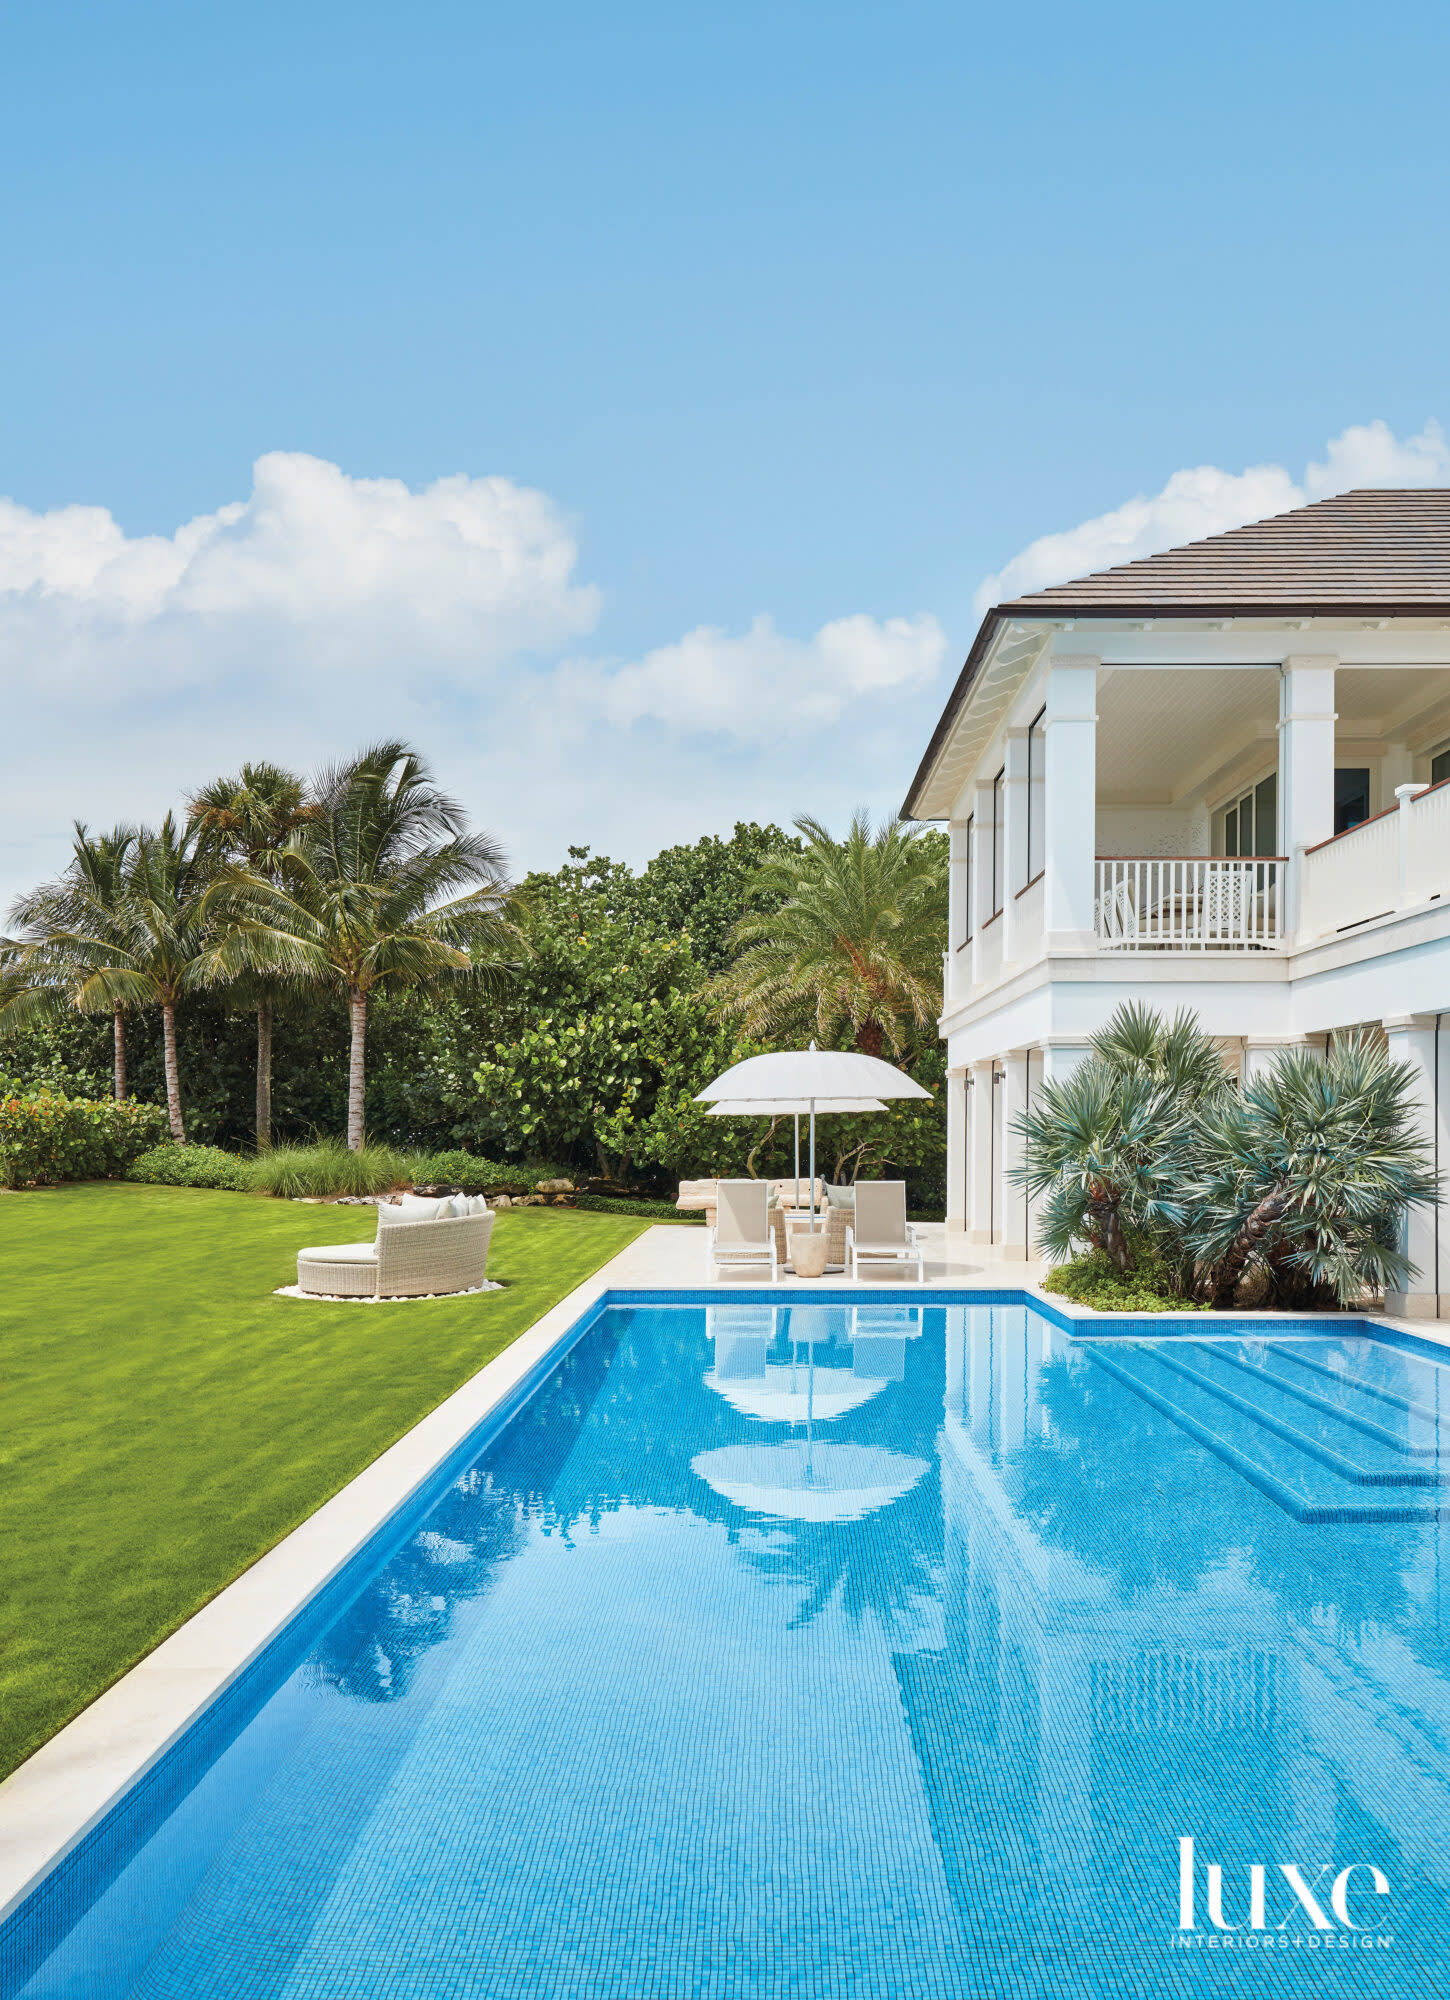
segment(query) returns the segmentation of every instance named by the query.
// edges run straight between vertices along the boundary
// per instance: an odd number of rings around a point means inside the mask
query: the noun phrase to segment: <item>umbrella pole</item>
[[[815,1143],[815,1100],[813,1096],[809,1101],[810,1107],[809,1160],[810,1188],[810,1226],[813,1233],[815,1228],[816,1214],[814,1187],[816,1174]]]
[[[795,1188],[793,1206],[798,1206],[800,1154],[800,1143],[799,1112],[795,1111],[793,1119],[794,1125],[794,1166]]]

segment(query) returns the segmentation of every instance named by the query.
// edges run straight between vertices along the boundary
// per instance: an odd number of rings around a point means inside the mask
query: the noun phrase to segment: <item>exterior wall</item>
[[[1211,819],[1207,804],[1202,803],[1186,808],[1099,806],[1096,813],[1096,851],[1098,856],[1182,856],[1206,854],[1210,851]]]

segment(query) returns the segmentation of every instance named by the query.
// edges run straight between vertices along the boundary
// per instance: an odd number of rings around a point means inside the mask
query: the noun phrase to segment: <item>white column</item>
[[[1011,1178],[1011,1170],[1022,1163],[1025,1148],[1021,1137],[1014,1129],[1017,1118],[1028,1108],[1028,1050],[1009,1050],[1004,1058],[1003,1157],[999,1165],[1000,1181],[999,1211],[1002,1221],[1000,1254],[1006,1259],[1025,1260],[1028,1254],[1028,1204],[1025,1190]]]
[[[984,1244],[991,1242],[993,1145],[993,1062],[972,1064],[968,1122],[969,1169],[968,1174],[968,1241]]]
[[[1437,1033],[1435,1016],[1399,1015],[1383,1020],[1391,1061],[1409,1064],[1414,1076],[1414,1119],[1431,1159],[1443,1172],[1450,1163],[1450,1081],[1442,1064],[1437,1092]],[[1402,1316],[1434,1318],[1450,1313],[1450,1215],[1444,1198],[1438,1206],[1412,1209],[1406,1217],[1399,1248],[1418,1269],[1407,1291],[1386,1294],[1386,1311]]]
[[[1080,658],[1050,667],[1047,679],[1044,773],[1044,927],[1046,951],[1093,948],[1096,834],[1096,762],[1095,758],[1097,659]]]
[[[967,937],[967,924],[971,829],[965,821],[953,821],[948,826],[949,849],[949,871],[948,946],[943,997],[944,1012],[966,997],[970,981],[970,951],[962,949]]]
[[[982,948],[984,927],[992,911],[993,871],[992,840],[993,786],[991,779],[977,781],[973,789],[974,804],[970,860],[970,906],[973,928],[972,950],[963,957],[970,957],[972,964],[971,976],[974,984],[980,984],[983,977]]]
[[[1025,727],[1007,731],[1004,759],[1003,799],[1003,965],[1014,962],[1017,957],[1017,894],[1024,885],[1026,878],[1028,795],[1028,732]]]
[[[1287,930],[1291,933],[1298,928],[1302,850],[1332,837],[1334,816],[1335,720],[1334,697],[1336,660],[1334,656],[1306,656],[1286,659],[1281,667],[1279,735],[1279,852],[1289,857]]]
[[[949,1071],[946,1081],[947,1098],[946,1167],[946,1228],[948,1232],[962,1233],[967,1229],[968,1153],[969,1138],[968,1086],[966,1070]]]

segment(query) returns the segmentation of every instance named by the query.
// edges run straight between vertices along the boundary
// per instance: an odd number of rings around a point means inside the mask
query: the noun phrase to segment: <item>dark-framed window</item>
[[[1430,780],[1431,784],[1438,784],[1450,778],[1450,746],[1432,757]]]
[[[1027,737],[1027,776],[1028,796],[1025,882],[1030,884],[1043,869],[1045,852],[1045,732],[1042,726],[1046,713],[1044,704],[1029,726]]]
[[[991,888],[993,917],[1003,909],[1004,901],[1005,827],[1004,819],[1005,805],[1005,765],[995,776],[992,787],[992,815],[991,838],[992,865]]]
[[[1370,770],[1366,767],[1336,768],[1334,776],[1334,835],[1340,835],[1370,817]]]
[[[965,822],[965,844],[967,857],[964,908],[964,929],[963,944],[973,936],[974,814]]]

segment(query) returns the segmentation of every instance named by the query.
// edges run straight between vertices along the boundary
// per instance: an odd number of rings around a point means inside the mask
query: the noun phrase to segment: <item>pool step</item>
[[[1311,1441],[1274,1417],[1267,1420],[1243,1398],[1229,1396],[1186,1364],[1162,1366],[1163,1348],[1128,1342],[1085,1340],[1081,1344],[1090,1361],[1194,1438],[1295,1518],[1307,1522],[1418,1522],[1450,1517],[1433,1486],[1427,1491],[1422,1477],[1408,1488],[1371,1477],[1362,1479],[1350,1460],[1350,1477],[1338,1469],[1328,1448],[1305,1449]]]
[[[1419,1396],[1401,1394],[1318,1358],[1304,1342],[1278,1341],[1267,1343],[1267,1352],[1277,1368],[1282,1364],[1286,1379],[1297,1373],[1305,1374],[1360,1407],[1377,1404],[1412,1415],[1431,1426],[1450,1423],[1450,1387],[1441,1408]],[[1447,1372],[1440,1363],[1415,1357],[1413,1361],[1406,1359],[1405,1364],[1421,1381],[1421,1387],[1436,1393]],[[1314,1343],[1331,1351],[1330,1341]]]
[[[1384,1404],[1363,1400],[1364,1385],[1344,1377],[1339,1395],[1326,1394],[1302,1381],[1293,1380],[1273,1364],[1273,1350],[1251,1349],[1241,1342],[1200,1341],[1192,1343],[1195,1351],[1220,1368],[1228,1368],[1266,1387],[1276,1396],[1301,1405],[1406,1457],[1440,1459],[1440,1441],[1433,1413],[1407,1399],[1399,1399],[1400,1422],[1396,1425],[1392,1410]],[[1331,1371],[1322,1371],[1334,1382]]]
[[[1157,1363],[1239,1412],[1296,1450],[1313,1457],[1355,1485],[1438,1486],[1447,1482],[1438,1467],[1408,1454],[1403,1444],[1386,1430],[1375,1438],[1334,1410],[1314,1411],[1269,1376],[1247,1380],[1241,1367],[1229,1357],[1199,1343],[1173,1343],[1148,1349]]]

